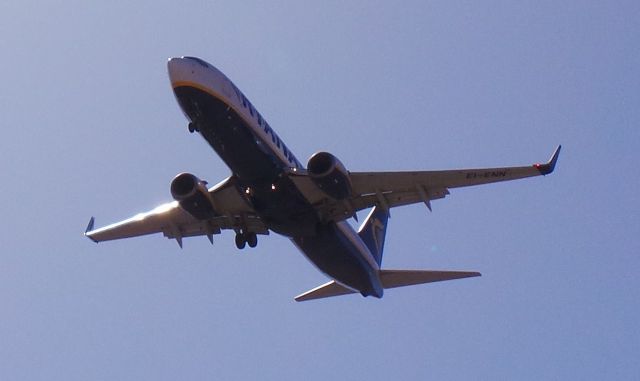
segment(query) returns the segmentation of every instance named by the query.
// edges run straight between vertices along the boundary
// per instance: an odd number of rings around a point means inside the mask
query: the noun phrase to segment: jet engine
[[[201,180],[193,174],[187,173],[180,173],[172,181],[170,186],[172,197],[179,203],[180,207],[199,220],[205,220],[215,216],[216,214],[207,189],[206,182]]]
[[[325,152],[318,152],[311,156],[307,165],[307,170],[313,182],[327,195],[337,200],[341,200],[350,196],[352,192],[352,186],[349,174],[344,165],[332,154]]]

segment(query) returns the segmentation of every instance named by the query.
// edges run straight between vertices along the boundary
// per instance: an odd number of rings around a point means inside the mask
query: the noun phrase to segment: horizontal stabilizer
[[[481,276],[480,272],[447,271],[415,270],[380,270],[380,278],[384,288],[386,289],[414,285],[442,281],[466,278],[471,277]]]
[[[435,282],[481,276],[480,272],[450,271],[412,270],[380,270],[379,274],[382,284],[385,289]],[[356,293],[358,292],[340,284],[333,280],[300,295],[295,298],[297,302]]]
[[[297,302],[304,301],[323,298],[343,295],[355,293],[356,291],[353,290],[341,285],[334,280],[329,282],[304,293],[294,298]]]

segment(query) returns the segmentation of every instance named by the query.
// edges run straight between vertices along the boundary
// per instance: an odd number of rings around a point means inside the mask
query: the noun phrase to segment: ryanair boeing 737
[[[102,228],[94,229],[94,218],[90,220],[85,235],[95,242],[159,233],[182,244],[183,237],[206,236],[213,244],[213,235],[226,228],[235,231],[235,243],[238,249],[257,246],[257,235],[266,235],[273,231],[289,238],[307,258],[332,280],[295,298],[300,301],[354,293],[382,298],[384,289],[425,283],[479,276],[478,272],[393,270],[381,269],[383,250],[389,210],[394,207],[422,202],[431,210],[431,201],[445,197],[451,188],[469,186],[550,174],[554,169],[561,147],[557,148],[549,161],[543,164],[515,167],[429,171],[385,172],[351,172],[332,154],[320,151],[311,156],[305,168],[246,97],[224,74],[208,63],[196,57],[169,58],[168,71],[175,97],[189,122],[188,129],[201,135],[232,171],[230,176],[209,189],[206,182],[189,173],[178,174],[169,185],[174,200],[150,211]],[[357,232],[347,222],[358,210],[372,208]]]

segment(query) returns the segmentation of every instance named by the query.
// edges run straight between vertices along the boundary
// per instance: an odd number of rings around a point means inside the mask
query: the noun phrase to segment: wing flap
[[[385,202],[390,208],[424,202],[428,202],[434,200],[444,198],[449,194],[449,190],[446,188],[430,188],[426,190],[424,198],[417,186],[412,190],[390,190],[382,192],[379,195],[375,193],[371,194],[364,194],[354,198],[352,204],[356,210],[360,210],[372,207],[376,205],[380,202],[380,198],[383,198]]]

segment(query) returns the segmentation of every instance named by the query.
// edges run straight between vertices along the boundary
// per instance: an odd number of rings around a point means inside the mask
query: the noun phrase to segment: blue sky
[[[0,266],[0,375],[9,380],[338,379],[637,379],[640,372],[639,238],[638,156],[640,111],[640,5],[633,1],[601,2],[297,2],[43,2],[5,1],[0,5],[1,67],[0,110],[4,136],[0,144],[0,167],[3,173]],[[433,214],[420,205],[394,209],[390,221],[383,265],[388,268],[476,270],[483,277],[394,290],[380,300],[355,296],[295,304],[294,296],[326,280],[285,238],[275,235],[261,239],[256,250],[237,252],[231,232],[216,236],[214,247],[205,239],[186,239],[183,251],[160,235],[95,245],[81,235],[91,214],[99,225],[114,222],[170,200],[169,182],[178,172],[189,171],[214,184],[230,172],[202,138],[190,134],[167,81],[166,58],[194,54],[219,67],[243,91],[302,162],[318,149],[334,152],[350,170],[436,169],[526,164],[546,160],[558,143],[564,145],[556,173],[547,177],[452,191],[446,199],[433,202]]]

